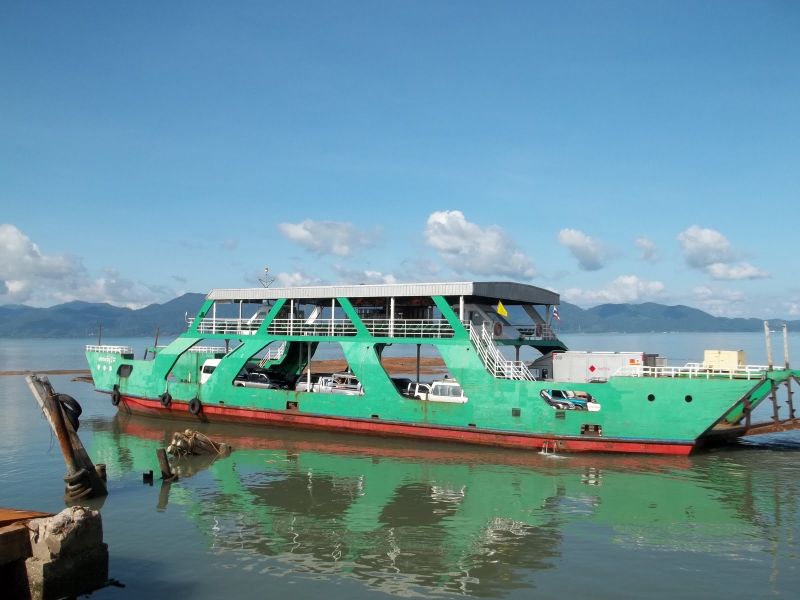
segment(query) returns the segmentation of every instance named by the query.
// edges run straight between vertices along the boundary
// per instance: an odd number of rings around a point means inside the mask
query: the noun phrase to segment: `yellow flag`
[[[506,317],[508,316],[508,312],[500,300],[498,303],[496,311],[499,315]]]

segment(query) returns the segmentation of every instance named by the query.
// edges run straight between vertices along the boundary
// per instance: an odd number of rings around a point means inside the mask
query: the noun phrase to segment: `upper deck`
[[[454,338],[456,326],[460,323],[467,332],[473,327],[507,328],[510,335],[498,336],[507,340],[557,340],[550,326],[550,307],[559,304],[559,294],[535,286],[512,282],[427,282],[421,283],[336,285],[274,288],[214,289],[208,294],[205,308],[196,324],[198,333],[218,335],[254,335],[260,331],[279,336],[296,336],[351,337],[361,333],[380,338]],[[254,305],[260,307],[254,312],[243,307]],[[541,315],[536,307],[545,307]],[[261,328],[267,320],[266,330]]]

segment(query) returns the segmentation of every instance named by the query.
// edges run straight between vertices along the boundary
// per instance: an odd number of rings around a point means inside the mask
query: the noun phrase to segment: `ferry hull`
[[[122,395],[119,404],[121,410],[135,414],[197,421],[206,423],[223,422],[286,427],[389,437],[409,438],[548,452],[590,452],[635,453],[687,456],[698,446],[694,443],[664,441],[600,438],[578,438],[563,436],[512,433],[476,429],[383,421],[379,419],[368,419],[344,418],[285,411],[277,411],[218,405],[204,404],[200,413],[194,416],[189,410],[189,402],[173,401],[170,407],[164,407],[159,400]]]

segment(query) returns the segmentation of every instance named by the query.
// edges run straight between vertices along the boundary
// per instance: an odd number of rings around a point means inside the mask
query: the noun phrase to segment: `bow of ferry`
[[[228,421],[469,443],[544,451],[585,451],[687,454],[696,448],[741,436],[752,429],[752,411],[767,398],[773,398],[777,387],[797,379],[797,370],[740,365],[720,370],[697,363],[673,368],[636,359],[603,374],[592,363],[585,372],[558,379],[559,359],[571,356],[551,325],[551,313],[560,300],[556,293],[529,285],[501,282],[438,283],[212,290],[188,329],[165,347],[147,348],[144,359],[134,359],[132,348],[124,346],[87,346],[87,357],[97,390],[111,395],[112,402],[125,411],[208,422]],[[416,359],[416,367],[403,381],[419,383],[420,348],[435,348],[444,363],[454,397],[425,393],[412,394],[387,372],[383,357],[387,348]],[[321,344],[337,344],[358,387],[341,394],[323,386],[312,362]],[[518,359],[524,349],[532,349],[540,357],[531,364]],[[789,420],[781,422],[786,429],[796,423],[792,409]]]

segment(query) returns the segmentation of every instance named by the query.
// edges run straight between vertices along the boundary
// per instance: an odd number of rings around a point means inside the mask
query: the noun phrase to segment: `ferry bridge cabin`
[[[226,420],[540,449],[673,453],[685,454],[702,443],[739,436],[749,427],[751,410],[779,384],[796,375],[793,371],[747,368],[718,372],[634,364],[602,381],[552,381],[553,352],[567,351],[551,327],[550,314],[559,301],[558,294],[537,287],[510,282],[427,283],[212,290],[186,332],[166,347],[148,349],[149,360],[135,360],[129,347],[88,347],[87,354],[97,389],[108,393],[124,410],[209,421]],[[419,347],[431,344],[440,355],[450,377],[460,386],[458,402],[400,389],[381,363],[385,348],[402,345],[416,361],[415,379],[419,382]],[[310,363],[321,344],[337,344],[358,387],[346,395],[326,393]],[[541,355],[531,366],[520,360],[520,348],[531,347]]]

